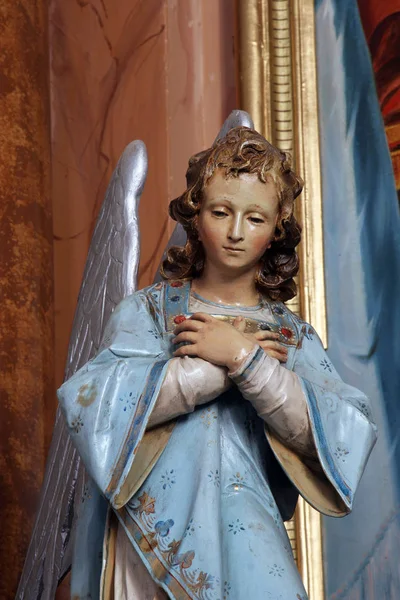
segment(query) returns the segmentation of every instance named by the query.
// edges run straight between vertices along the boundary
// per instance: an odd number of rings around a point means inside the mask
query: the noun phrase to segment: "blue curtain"
[[[356,0],[316,0],[316,30],[322,170],[329,355],[345,381],[361,389],[371,398],[373,413],[379,429],[379,437],[357,494],[353,514],[341,520],[324,518],[324,541],[326,580],[326,597],[332,600],[397,600],[400,596],[400,447],[399,443],[400,423],[400,215],[391,162],[376,92],[370,58],[358,13]]]

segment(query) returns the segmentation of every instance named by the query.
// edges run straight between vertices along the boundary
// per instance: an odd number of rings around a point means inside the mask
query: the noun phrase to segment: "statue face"
[[[219,169],[213,176],[204,190],[198,221],[198,230],[199,238],[203,245],[207,261],[225,273],[235,271],[239,273],[256,268],[261,258],[273,239],[279,211],[279,202],[275,184],[272,182],[262,183],[256,174],[243,174],[236,178],[226,179]]]

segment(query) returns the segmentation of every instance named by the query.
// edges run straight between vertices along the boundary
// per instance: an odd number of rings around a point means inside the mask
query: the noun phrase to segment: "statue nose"
[[[244,238],[243,229],[242,223],[240,219],[235,219],[230,230],[228,235],[229,239],[235,242],[241,241]]]
[[[233,232],[228,236],[229,238],[229,239],[235,242],[241,241],[243,240],[243,236],[239,233]]]

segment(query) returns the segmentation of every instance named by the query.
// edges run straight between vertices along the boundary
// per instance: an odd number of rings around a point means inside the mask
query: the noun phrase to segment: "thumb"
[[[244,318],[240,316],[235,318],[233,324],[234,328],[238,330],[239,332],[244,333],[246,327],[246,323]]]

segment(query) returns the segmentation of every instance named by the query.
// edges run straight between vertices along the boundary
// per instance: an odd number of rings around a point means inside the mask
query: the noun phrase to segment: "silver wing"
[[[71,335],[65,375],[66,379],[91,358],[99,347],[102,331],[111,313],[119,301],[136,290],[139,252],[138,206],[147,173],[147,156],[144,144],[136,140],[126,148],[117,165],[108,188],[90,246]],[[53,600],[58,583],[71,565],[74,530],[74,502],[82,496],[85,473],[79,457],[71,443],[61,414],[58,409],[37,516],[16,598],[27,600]],[[244,111],[234,110],[223,125],[214,143],[225,136],[230,129],[239,126],[254,127],[250,116]],[[185,244],[186,234],[179,223],[175,228],[167,247]]]
[[[236,127],[242,126],[247,127],[254,129],[254,124],[250,116],[246,111],[238,110],[233,110],[223,124],[221,129],[214,142],[214,144],[219,140],[226,136],[228,132],[232,129]]]
[[[147,152],[143,142],[135,141],[127,146],[116,167],[106,193],[90,246],[72,329],[65,375],[66,380],[97,352],[104,326],[115,307],[122,299],[137,290],[137,276],[140,254],[138,218],[138,207],[147,174]],[[58,409],[41,495],[39,508],[16,598],[27,600],[52,600],[59,581],[70,567],[74,532],[75,499],[81,500],[85,475],[84,468],[76,451],[72,445],[61,413]]]
[[[247,112],[240,110],[233,110],[225,121],[221,129],[214,142],[214,144],[219,140],[226,136],[229,131],[234,128],[239,126],[243,126],[251,128],[254,128],[254,124],[250,116]],[[184,246],[186,242],[186,234],[181,224],[178,223],[175,227],[163,255],[154,281],[157,282],[162,280],[160,273],[160,267],[164,259],[169,248],[173,246]]]

